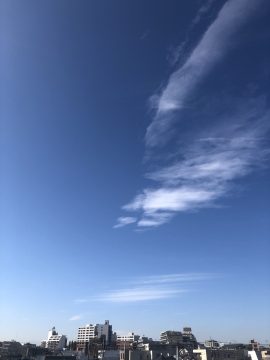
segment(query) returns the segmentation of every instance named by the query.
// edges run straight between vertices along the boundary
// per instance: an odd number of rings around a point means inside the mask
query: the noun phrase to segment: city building
[[[192,349],[196,349],[198,346],[198,344],[195,336],[193,335],[191,327],[184,327],[183,330],[182,334],[183,342],[183,346],[184,344],[185,348]]]
[[[209,348],[216,349],[220,347],[220,345],[218,341],[211,339],[210,340],[206,340],[204,344],[206,348]]]
[[[183,332],[177,331],[173,331],[169,330],[161,333],[160,338],[160,340],[161,344],[174,345],[180,346],[183,348],[190,349],[190,350],[194,349],[198,347],[198,345],[197,341],[195,337],[192,333],[192,329],[189,327],[183,327]]]
[[[85,350],[86,346],[87,346],[92,342],[95,340],[100,340],[102,341],[104,346],[107,346],[111,344],[113,336],[112,329],[112,325],[109,324],[109,320],[105,320],[105,324],[88,324],[82,327],[79,327],[78,331],[77,340],[77,349],[81,351],[81,350]]]
[[[131,342],[138,341],[140,337],[139,335],[136,335],[132,332],[130,332],[126,335],[117,335],[117,341],[126,342],[124,341],[128,342]]]
[[[117,335],[117,348],[121,350],[130,349],[128,348],[133,348],[133,344],[138,341],[140,337],[139,335],[136,335],[132,332],[127,333],[129,334],[123,335]]]
[[[104,338],[105,342],[106,346],[107,345],[111,344],[112,336],[112,325],[109,324],[109,320],[105,320],[105,323],[103,324],[96,324],[95,328],[95,332],[97,336],[99,339]]]
[[[86,325],[82,327],[79,327],[78,331],[77,340],[77,349],[78,351],[82,351],[86,349],[84,348],[89,344],[91,340],[95,339],[96,335],[96,332],[95,325],[89,324]]]
[[[177,345],[182,343],[183,341],[182,333],[179,331],[175,331],[167,330],[169,331],[162,332],[160,335],[160,340],[161,344]]]
[[[86,325],[82,327],[79,327],[78,331],[77,340],[79,342],[88,342],[91,340],[89,339],[94,339],[96,336],[95,325],[89,324]]]
[[[47,340],[43,340],[41,343],[41,346],[53,351],[57,350],[61,350],[65,348],[67,344],[67,337],[64,335],[59,335],[56,331],[54,326],[50,331],[49,329]]]
[[[21,357],[23,352],[23,348],[21,344],[21,343],[18,342],[13,340],[11,341],[4,341],[0,342],[0,358],[12,357],[13,358]]]
[[[128,351],[114,350],[99,350],[98,353],[98,359],[111,360],[128,360]]]
[[[192,353],[197,355],[197,360],[229,360],[227,359],[234,360],[259,360],[261,359],[255,351],[249,351],[245,349],[235,349],[231,350],[225,349],[225,350],[221,348],[219,349],[214,349],[209,348],[205,349],[194,349]]]
[[[270,348],[269,350],[265,350],[261,351],[261,354],[262,360],[270,360]]]
[[[260,347],[260,346],[259,342],[258,342],[253,339],[249,341],[251,342],[250,343],[249,346],[250,344],[250,349],[253,350],[258,351]]]

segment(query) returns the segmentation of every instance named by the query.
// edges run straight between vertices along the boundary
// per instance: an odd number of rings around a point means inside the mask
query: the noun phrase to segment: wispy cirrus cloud
[[[129,203],[122,208],[127,211],[135,211],[141,213],[141,218],[137,223],[137,227],[152,227],[161,225],[167,222],[178,212],[184,212],[211,206],[222,196],[228,195],[232,187],[232,181],[244,176],[260,166],[269,155],[269,151],[264,145],[264,136],[268,129],[267,120],[270,116],[269,111],[261,115],[258,109],[257,116],[261,121],[256,120],[252,126],[246,127],[248,116],[252,121],[254,112],[244,116],[245,122],[238,120],[239,124],[217,131],[212,131],[213,136],[207,137],[201,136],[192,143],[180,157],[180,159],[167,166],[146,174],[147,178],[155,182],[158,186],[146,188]]]
[[[150,276],[146,276],[130,279],[126,283],[124,287],[107,291],[97,295],[89,297],[87,301],[99,301],[115,303],[128,303],[144,301],[167,299],[177,297],[192,291],[191,283],[196,283],[204,281],[208,281],[217,277],[217,274],[203,273],[179,273],[177,274],[165,274]],[[182,286],[184,282],[185,287]]]
[[[217,274],[207,273],[175,273],[177,274],[172,274],[156,275],[148,276],[141,278],[138,279],[138,281],[144,284],[164,284],[177,283],[186,282],[203,281],[212,279],[217,277],[218,275]]]
[[[193,20],[192,19],[191,26],[190,25],[191,29],[193,27],[201,21],[201,18],[207,14],[214,3],[215,0],[210,0],[206,1],[203,1],[202,4]]]
[[[168,288],[146,287],[136,287],[138,288],[122,289],[113,291],[106,293],[97,298],[101,301],[117,303],[135,302],[142,301],[165,299],[171,298],[183,293],[188,292],[188,290],[182,289]]]
[[[137,218],[135,217],[125,216],[127,217],[120,217],[117,219],[117,223],[118,224],[114,225],[114,228],[119,228],[136,222],[137,220]]]
[[[183,109],[187,106],[187,102],[188,98],[202,80],[226,54],[231,47],[237,43],[235,35],[244,23],[257,12],[264,0],[251,0],[247,2],[246,0],[229,0],[222,8],[214,22],[209,27],[198,44],[194,49],[184,64],[171,75],[165,87],[162,91],[160,95],[156,95],[152,101],[156,109],[156,113],[153,120],[149,126],[146,133],[146,145],[152,147],[164,142],[166,139],[173,121],[175,121],[174,112]]]
[[[169,62],[173,65],[175,65],[179,59],[180,58],[186,53],[186,48],[190,41],[189,42],[190,35],[205,16],[208,15],[215,1],[216,0],[210,0],[206,1],[203,1],[202,4],[197,11],[195,16],[191,22],[186,32],[186,36],[183,42],[179,45],[172,49],[168,57]]]
[[[176,122],[183,120],[183,114],[187,115],[188,102],[203,80],[214,68],[217,63],[222,61],[231,48],[237,44],[237,32],[259,9],[264,0],[228,0],[222,8],[186,61],[178,70],[171,74],[167,83],[159,95],[154,96],[154,104],[155,114],[152,121],[147,130],[145,139],[148,163],[151,163],[151,171],[146,172],[145,176],[151,183],[139,192],[132,201],[122,207],[124,211],[137,213],[132,222],[139,229],[157,227],[170,221],[177,213],[197,210],[202,208],[216,206],[217,199],[229,195],[236,180],[242,178],[264,163],[270,153],[265,143],[265,138],[269,128],[269,120],[270,112],[262,97],[246,96],[238,100],[228,96],[227,107],[214,108],[203,113],[205,118],[215,117],[214,121],[210,122],[202,129],[200,122],[197,128],[192,127],[192,133],[187,144],[180,146],[185,141],[176,128]],[[156,147],[165,143],[170,138],[170,134],[174,134],[178,150],[174,153],[173,160],[167,161],[165,166],[160,163],[155,164],[155,152],[163,150],[158,159],[170,159],[170,152],[168,148]],[[200,16],[213,4],[210,0]],[[118,222],[115,227],[124,226],[128,224]]]

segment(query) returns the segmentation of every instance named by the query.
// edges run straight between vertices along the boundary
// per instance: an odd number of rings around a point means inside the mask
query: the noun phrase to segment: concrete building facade
[[[104,346],[106,345],[107,346],[111,344],[112,338],[112,325],[110,325],[109,320],[105,320],[105,324],[88,324],[82,327],[79,327],[78,331],[77,340],[77,349],[80,350],[84,350],[87,345],[88,344],[96,339],[104,340]]]
[[[109,320],[105,320],[105,323],[103,324],[96,324],[95,326],[95,330],[96,334],[99,339],[103,337],[105,337],[104,338],[106,345],[107,345],[111,344],[112,336],[112,325],[109,324]]]
[[[182,343],[183,341],[182,333],[179,331],[175,331],[167,330],[169,331],[162,332],[160,335],[160,340],[161,344],[165,344],[176,345]]]
[[[54,326],[48,333],[47,340],[43,340],[41,343],[41,346],[53,351],[56,350],[61,350],[65,348],[67,343],[67,337],[64,335],[59,335],[56,331]]]
[[[117,341],[126,342],[124,341],[128,342],[131,342],[138,341],[140,337],[139,335],[136,335],[132,332],[130,332],[126,335],[117,335]]]

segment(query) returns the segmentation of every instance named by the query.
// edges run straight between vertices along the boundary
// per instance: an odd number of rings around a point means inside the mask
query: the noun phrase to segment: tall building
[[[105,320],[105,324],[94,324],[96,325],[88,324],[83,327],[78,328],[77,345],[77,349],[80,350],[84,350],[87,344],[94,341],[94,339],[99,339],[104,340],[104,345],[110,345],[112,340],[112,325],[109,324],[109,320]]]
[[[96,332],[97,336],[99,339],[104,338],[106,345],[107,345],[111,344],[112,336],[112,325],[109,324],[109,320],[105,320],[105,323],[103,324],[96,324]]]
[[[95,325],[89,324],[86,325],[82,327],[79,327],[78,331],[77,340],[77,349],[80,351],[85,349],[86,344],[87,344],[96,337]]]

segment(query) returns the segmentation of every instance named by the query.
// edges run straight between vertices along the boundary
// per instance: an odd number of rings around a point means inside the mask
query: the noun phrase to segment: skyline
[[[268,20],[270,5],[266,0],[184,1],[99,1],[19,2],[2,0],[1,7],[1,159],[1,281],[0,314],[3,324],[0,334],[2,340],[15,339],[39,343],[52,325],[73,340],[76,336],[76,328],[87,323],[98,323],[107,319],[123,333],[132,332],[156,338],[161,331],[191,326],[196,337],[200,340],[211,338],[226,342],[234,340],[246,342],[253,338],[263,343],[270,340],[270,312],[268,302],[270,293],[269,238],[269,177],[269,93],[270,31]]]

